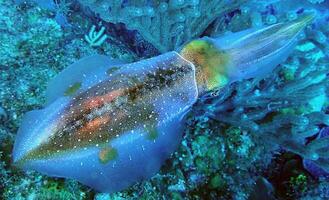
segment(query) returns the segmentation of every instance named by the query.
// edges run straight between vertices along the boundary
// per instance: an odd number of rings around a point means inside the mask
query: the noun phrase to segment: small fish
[[[47,97],[45,109],[28,112],[24,117],[16,138],[13,151],[13,160],[16,165],[26,170],[35,170],[49,176],[71,178],[102,192],[109,192],[120,191],[139,181],[147,179],[157,173],[163,163],[177,147],[181,140],[185,115],[200,96],[205,92],[235,81],[267,74],[279,63],[285,60],[296,42],[296,38],[300,31],[314,18],[312,14],[293,22],[282,23],[259,29],[253,29],[216,38],[203,38],[192,41],[186,45],[178,52],[172,51],[156,57],[128,64],[99,55],[84,58],[68,67],[50,82],[46,92]]]

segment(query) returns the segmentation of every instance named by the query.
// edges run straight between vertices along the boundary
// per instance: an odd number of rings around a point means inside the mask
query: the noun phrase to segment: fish
[[[46,102],[43,109],[31,111],[25,114],[15,140],[13,151],[13,163],[24,170],[34,170],[49,176],[74,179],[100,192],[113,192],[120,191],[140,181],[149,179],[158,172],[163,164],[177,148],[181,142],[186,115],[200,96],[207,92],[239,80],[263,76],[271,72],[279,63],[284,61],[292,50],[298,39],[298,35],[315,17],[312,13],[292,22],[277,24],[267,27],[251,29],[214,38],[205,37],[191,41],[176,51],[171,51],[155,57],[132,63],[127,63],[100,55],[95,55],[83,58],[65,69],[49,82],[46,92]]]

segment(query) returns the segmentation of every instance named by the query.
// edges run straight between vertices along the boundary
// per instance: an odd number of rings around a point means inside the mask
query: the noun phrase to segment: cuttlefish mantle
[[[128,64],[99,55],[84,58],[68,67],[50,82],[46,91],[47,97],[45,109],[30,111],[25,115],[16,137],[13,152],[13,160],[16,165],[26,170],[35,170],[49,176],[71,178],[102,192],[112,192],[124,189],[136,182],[149,178],[158,172],[163,163],[177,147],[180,142],[184,121],[184,117],[200,95],[207,91],[231,82],[247,78],[262,76],[269,73],[278,64],[286,59],[289,53],[293,49],[300,31],[313,19],[314,15],[308,15],[298,20],[287,23],[282,23],[259,29],[252,29],[216,38],[202,38],[191,42],[186,45],[178,52],[169,52],[156,57]]]

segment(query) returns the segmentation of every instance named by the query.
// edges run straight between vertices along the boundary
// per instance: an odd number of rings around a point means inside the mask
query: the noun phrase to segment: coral
[[[0,121],[4,121],[7,120],[8,117],[6,112],[1,106],[0,109]]]
[[[328,199],[329,197],[329,185],[328,180],[322,179],[320,179],[318,183],[311,185],[309,185],[308,191],[303,194],[300,196],[300,200],[311,200],[309,199],[315,200],[319,200]]]
[[[323,96],[326,92],[328,88],[328,79],[325,77],[328,72],[328,65],[320,61],[312,65],[300,64],[296,70],[293,80],[289,81],[280,77],[280,73],[284,73],[284,69],[278,69],[277,74],[273,74],[265,80],[253,80],[240,83],[234,84],[229,88],[225,88],[219,93],[212,93],[216,96],[210,105],[208,113],[209,117],[213,118],[221,122],[225,122],[249,131],[251,133],[260,135],[268,140],[302,156],[309,159],[316,160],[322,157],[326,158],[325,154],[321,153],[321,149],[328,144],[325,140],[315,140],[306,145],[304,144],[305,138],[312,136],[319,132],[318,125],[322,124],[329,125],[329,116],[321,112],[323,101],[317,102],[318,109],[314,109],[310,100]],[[321,166],[326,167],[327,163],[324,160]],[[205,98],[204,101],[208,103],[211,99]],[[297,56],[293,60],[304,59]]]
[[[151,1],[128,1],[118,0],[114,1],[100,0],[78,0],[81,4],[88,7],[94,12],[100,15],[103,20],[114,23],[123,23],[131,30],[137,30],[146,40],[152,44],[161,52],[165,52],[176,49],[185,42],[186,42],[201,35],[202,33],[213,20],[226,12],[235,8],[241,4],[245,0],[235,0],[228,3],[222,0],[210,1],[189,0],[185,1],[180,0],[160,1],[153,0]]]
[[[0,15],[2,16],[0,19],[0,30],[2,34],[0,36],[1,43],[0,54],[1,54],[0,59],[0,68],[2,69],[7,65],[11,64],[15,62],[20,53],[18,46],[18,42],[17,37],[19,37],[19,35],[17,31],[17,25],[14,24],[15,21],[20,21],[19,19],[19,15],[20,11],[18,9],[12,8],[12,10],[6,9],[0,9]],[[9,6],[8,3],[4,2],[0,2],[2,6]]]
[[[62,14],[66,15],[70,12],[70,8],[71,2],[70,2],[66,0],[54,0],[55,5],[56,9],[56,12],[59,13],[64,13]]]
[[[75,188],[76,190],[70,191],[69,188],[64,185],[60,185],[58,181],[49,180],[39,189],[34,193],[34,199],[47,199],[52,200],[50,199],[67,200],[67,199],[74,200],[81,200],[86,198],[86,193],[82,191],[81,191],[79,187]]]
[[[288,150],[296,153],[307,159],[315,160],[319,165],[328,170],[328,160],[324,152],[328,145],[328,138],[319,139],[306,142],[308,138],[316,135],[319,131],[319,127],[329,125],[329,116],[323,111],[328,101],[328,55],[326,47],[328,44],[327,36],[329,32],[325,25],[327,22],[319,18],[316,23],[308,28],[298,37],[301,41],[297,47],[292,57],[279,68],[269,77],[263,80],[250,80],[235,84],[225,88],[218,93],[214,92],[204,99],[209,116],[221,122],[225,122],[230,124],[260,135],[272,142],[274,148],[278,145]],[[228,26],[231,29],[235,29],[236,21],[241,21],[243,16],[250,11],[242,11],[232,18],[228,25],[223,26],[223,21],[217,21],[223,29]],[[274,13],[279,18],[283,18],[281,10],[271,7],[275,10],[261,14],[262,20]],[[247,25],[253,26],[253,15],[249,17],[243,17]],[[300,11],[293,14],[299,15],[303,11]],[[213,34],[219,31],[219,29],[214,29]],[[328,12],[323,14],[328,17]],[[284,20],[291,20],[289,17]],[[255,13],[260,9],[255,9]],[[213,98],[210,96],[217,96]]]
[[[324,2],[326,0],[308,0],[310,3],[315,4],[319,4]]]
[[[305,137],[317,133],[319,129],[326,126],[324,122],[326,117],[324,106],[328,106],[328,77],[314,81],[316,76],[321,77],[328,73],[328,28],[327,24],[328,12],[322,11],[329,2],[311,4],[319,7],[310,7],[306,0],[297,3],[293,0],[281,1],[260,1],[256,4],[247,4],[219,18],[208,28],[215,36],[229,31],[234,32],[254,26],[273,23],[275,19],[279,22],[295,20],[304,9],[316,8],[320,13],[322,19],[301,35],[301,41],[287,62],[283,63],[277,70],[264,80],[250,80],[234,84],[220,92],[214,91],[197,104],[187,122],[187,127],[180,147],[167,162],[160,172],[150,180],[139,183],[124,191],[111,194],[96,194],[95,199],[201,199],[202,195],[215,199],[246,199],[253,188],[254,182],[258,188],[257,177],[264,171],[275,171],[274,166],[268,166],[274,152],[282,156],[288,154],[276,150],[281,147],[305,157],[315,155],[313,159],[324,155],[317,153],[319,145],[325,147],[327,142],[311,137],[305,144]],[[61,179],[46,178],[35,172],[23,173],[12,166],[10,154],[14,137],[21,120],[22,114],[29,110],[41,107],[44,101],[46,83],[64,67],[80,58],[91,54],[100,53],[130,61],[138,59],[131,49],[142,41],[135,38],[127,40],[131,35],[127,34],[125,40],[131,42],[130,49],[115,39],[122,37],[120,31],[113,37],[107,32],[110,26],[106,25],[106,32],[111,42],[105,42],[97,48],[90,48],[83,39],[85,33],[95,22],[75,11],[68,16],[70,21],[78,24],[74,30],[74,34],[57,25],[54,17],[56,13],[44,10],[32,5],[14,6],[12,1],[0,0],[0,24],[2,45],[0,49],[0,104],[7,114],[7,119],[0,123],[1,160],[0,165],[0,193],[2,199],[24,199],[36,197],[40,190],[47,192],[53,183],[57,183],[56,192],[79,198],[92,199],[95,192],[82,187],[76,182],[68,184]],[[317,180],[303,169],[301,163],[287,157],[289,161],[285,164],[275,161],[282,168],[298,172],[288,175],[284,174],[276,175],[278,179],[268,178],[277,192],[283,184],[290,190],[284,190],[283,199],[329,199],[328,180],[323,179]],[[307,188],[305,192],[305,179],[298,176],[306,176]],[[277,180],[285,175],[285,180]],[[54,1],[42,1],[48,4]],[[168,46],[163,42],[164,50]],[[304,192],[298,195],[299,189]],[[123,27],[119,24],[115,27]]]
[[[95,27],[97,26],[93,25],[90,30],[88,35],[85,35],[85,39],[91,47],[95,47],[99,46],[106,40],[108,36],[105,34],[104,33],[105,29],[103,26],[98,32],[94,30],[97,28]]]
[[[223,198],[246,199],[249,193],[252,189],[256,177],[249,176],[250,174],[257,173],[266,166],[270,159],[270,156],[262,155],[262,163],[260,160],[262,151],[261,144],[254,143],[253,136],[244,132],[239,128],[225,125],[227,124],[219,123],[202,115],[200,117],[190,118],[187,122],[188,128],[185,134],[183,143],[177,154],[180,163],[181,169],[185,177],[186,193],[190,195],[196,194],[200,196],[211,198],[218,196]],[[196,108],[194,115],[198,116]],[[246,181],[241,182],[242,179]]]
[[[291,177],[289,181],[290,186],[291,184],[292,190],[297,191],[301,193],[305,193],[305,192],[307,189],[307,179],[306,175],[302,174],[299,174],[299,175],[295,177]]]
[[[317,4],[312,4],[306,0],[301,0],[297,4],[295,0],[285,0],[284,2],[275,0],[271,1],[250,0],[240,6],[239,9],[234,10],[233,12],[227,13],[222,17],[217,18],[212,25],[210,33],[213,35],[219,35],[224,33],[222,32],[236,32],[245,29],[249,27],[257,27],[265,25],[269,25],[275,23],[275,22],[290,21],[297,19],[298,15],[299,15],[305,11],[316,10],[319,15],[323,16],[322,19],[326,19],[328,15],[326,8],[329,2],[324,2]]]
[[[1,32],[0,37],[2,44],[0,48],[1,55],[0,58],[0,104],[6,114],[1,111],[0,124],[0,152],[1,156],[0,167],[0,199],[36,199],[43,189],[43,194],[50,195],[47,192],[47,181],[58,182],[64,182],[57,179],[48,179],[35,172],[21,173],[12,163],[11,157],[12,145],[23,114],[29,110],[38,108],[43,104],[46,86],[47,82],[64,67],[80,58],[90,54],[103,53],[115,58],[119,58],[127,60],[135,60],[135,55],[121,45],[116,45],[119,43],[105,44],[96,49],[90,48],[82,38],[87,27],[92,25],[82,26],[81,30],[77,30],[80,34],[72,36],[71,30],[64,29],[58,25],[51,12],[47,10],[41,9],[34,4],[25,4],[18,6],[13,6],[14,2],[10,0],[8,1],[0,1],[0,26]],[[89,194],[80,197],[80,193],[88,193],[79,186],[74,189],[70,190],[67,184],[60,187],[57,192],[62,193],[66,193],[79,198],[89,198]],[[80,17],[79,13],[71,16]]]

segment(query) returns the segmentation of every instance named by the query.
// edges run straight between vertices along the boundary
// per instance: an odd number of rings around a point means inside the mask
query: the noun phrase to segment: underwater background
[[[0,167],[0,199],[66,199],[208,199],[250,200],[293,199],[312,200],[329,199],[329,103],[328,99],[329,81],[329,0],[150,0],[0,0]],[[178,148],[161,168],[159,173],[122,191],[113,193],[100,193],[71,179],[52,178],[33,171],[23,171],[12,164],[12,152],[16,134],[21,124],[23,115],[30,110],[42,108],[45,102],[47,83],[66,67],[84,57],[99,54],[129,62],[138,61],[178,49],[189,41],[204,36],[216,37],[225,34],[294,20],[308,11],[317,12],[317,18],[300,34],[297,45],[287,60],[264,78],[256,78],[235,82],[223,88],[214,90],[201,97],[187,115],[183,137]]]

